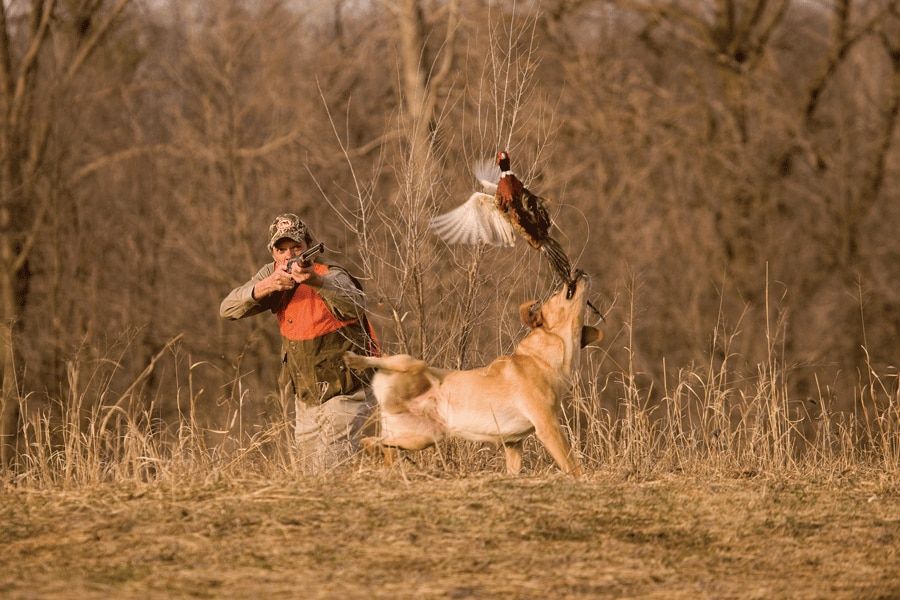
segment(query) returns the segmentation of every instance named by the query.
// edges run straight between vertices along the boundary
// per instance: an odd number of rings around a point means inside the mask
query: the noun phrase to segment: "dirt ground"
[[[7,598],[138,597],[445,597],[563,598],[576,597],[715,598],[900,598],[900,488],[878,479],[823,483],[748,479],[702,481],[680,476],[642,482],[596,476],[578,482],[559,476],[507,477],[484,475],[453,479],[355,473],[277,482],[227,481],[199,486],[113,486],[71,491],[29,491],[7,488],[0,496],[0,596]]]

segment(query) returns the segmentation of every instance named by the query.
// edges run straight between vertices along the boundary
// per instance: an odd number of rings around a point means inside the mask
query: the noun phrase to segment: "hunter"
[[[377,354],[377,345],[365,312],[365,296],[359,282],[342,267],[321,256],[325,246],[317,244],[309,228],[296,214],[287,213],[277,216],[270,226],[267,247],[273,258],[245,283],[233,289],[221,303],[220,317],[235,320],[270,311],[276,315],[282,339],[280,385],[281,393],[293,395],[295,410],[295,437],[302,453],[312,465],[331,467],[357,449],[357,443],[375,404],[366,384],[369,373],[352,372],[342,361],[343,352],[350,350],[370,355]]]

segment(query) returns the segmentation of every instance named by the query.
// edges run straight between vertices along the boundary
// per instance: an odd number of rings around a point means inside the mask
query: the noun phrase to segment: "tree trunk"
[[[403,0],[398,15],[398,21],[400,36],[400,50],[403,80],[403,97],[407,127],[409,134],[408,139],[411,145],[410,151],[412,157],[425,157],[430,149],[428,132],[431,118],[428,108],[428,95],[424,70],[427,66],[422,64],[426,58],[423,15],[418,0]]]
[[[432,129],[435,125],[434,118],[438,91],[445,84],[454,63],[454,50],[459,14],[459,0],[451,0],[447,5],[446,33],[438,59],[433,62],[427,50],[426,41],[426,18],[419,0],[401,0],[395,10],[398,22],[400,55],[401,61],[403,101],[412,154],[414,158],[427,156],[431,151]]]
[[[0,243],[0,258],[5,266],[0,271],[0,472],[9,469],[15,462],[19,414],[19,400],[15,383],[15,363],[13,353],[12,333],[16,315],[16,303],[14,292],[16,282],[11,268],[5,267],[10,264],[13,252],[8,239],[3,239]]]

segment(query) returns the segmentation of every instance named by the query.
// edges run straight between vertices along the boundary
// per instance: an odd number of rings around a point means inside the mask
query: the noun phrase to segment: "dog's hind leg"
[[[545,419],[543,423],[535,423],[535,432],[537,436],[550,453],[563,472],[577,478],[581,476],[582,472],[580,467],[575,461],[572,455],[572,450],[555,418]]]
[[[505,453],[507,473],[514,476],[520,472],[522,463],[522,441],[517,441],[515,442],[507,442],[503,444]]]

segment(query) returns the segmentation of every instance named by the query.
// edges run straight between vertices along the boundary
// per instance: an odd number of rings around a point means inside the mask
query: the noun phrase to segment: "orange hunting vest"
[[[336,331],[346,326],[358,323],[356,319],[342,321],[336,318],[320,295],[309,285],[298,285],[295,290],[289,302],[277,312],[281,335],[290,340],[311,340]],[[316,273],[321,276],[325,275],[329,269],[327,265],[316,263],[312,266]]]

